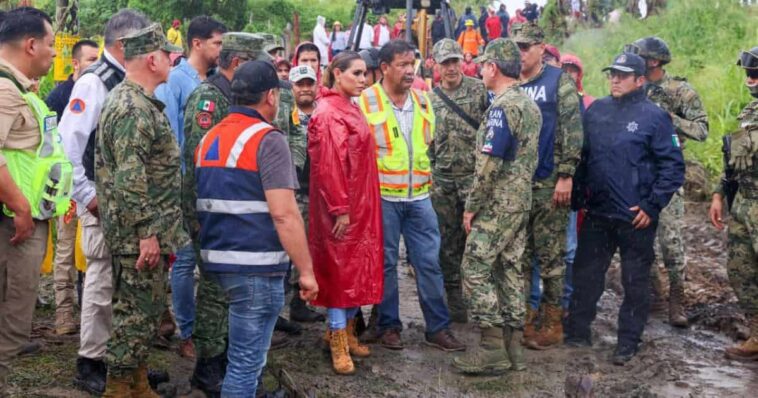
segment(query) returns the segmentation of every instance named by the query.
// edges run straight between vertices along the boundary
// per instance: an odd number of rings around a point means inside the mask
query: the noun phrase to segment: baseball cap
[[[306,79],[310,79],[316,82],[317,78],[315,71],[310,66],[306,65],[300,65],[295,67],[290,70],[289,79],[292,83],[296,83],[301,80]]]
[[[513,40],[504,38],[498,38],[491,41],[487,45],[482,55],[474,59],[473,62],[478,63],[483,63],[489,61],[510,61],[521,62],[521,55],[518,47]]]
[[[512,31],[513,41],[517,43],[538,44],[544,42],[544,32],[537,24],[533,23],[525,23],[521,24],[513,24]]]
[[[160,25],[155,23],[147,27],[120,38],[118,39],[123,42],[124,50],[124,57],[129,58],[150,53],[160,49],[167,52],[183,52],[182,48],[170,44],[167,40]]]
[[[457,42],[453,40],[448,38],[444,38],[436,43],[433,48],[432,52],[434,61],[438,63],[442,63],[450,59],[464,59],[462,52],[461,46]]]
[[[246,54],[251,59],[256,59],[266,61],[272,59],[270,55],[264,50],[265,40],[262,36],[255,34],[243,32],[227,32],[222,37],[222,51],[229,51]]]
[[[630,53],[623,53],[614,58],[613,64],[603,69],[603,71],[614,70],[627,73],[633,73],[637,75],[644,75],[646,70],[646,65],[644,59],[638,55]]]
[[[277,72],[272,63],[264,61],[255,60],[255,61],[246,62],[236,69],[231,82],[231,90],[233,95],[243,97],[250,94],[260,93],[275,88],[285,88],[286,86],[281,83],[278,77]]]
[[[368,70],[377,69],[380,67],[379,54],[379,50],[375,48],[365,49],[360,51],[359,54],[366,64]]]

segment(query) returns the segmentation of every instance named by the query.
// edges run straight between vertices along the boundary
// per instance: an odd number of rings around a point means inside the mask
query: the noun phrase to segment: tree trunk
[[[77,35],[79,33],[78,10],[79,0],[56,0],[56,9],[55,28],[56,32],[61,32],[73,35]]]

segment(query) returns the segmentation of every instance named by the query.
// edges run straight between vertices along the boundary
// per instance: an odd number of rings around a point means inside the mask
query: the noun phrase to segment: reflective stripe
[[[206,263],[215,263],[241,265],[272,265],[281,264],[289,261],[289,258],[285,251],[271,252],[258,252],[236,251],[201,250],[201,258]]]
[[[249,139],[261,131],[274,128],[265,122],[260,122],[244,130],[237,138],[227,158],[226,165],[227,168],[236,168],[239,157],[244,149]]]
[[[380,171],[379,175],[380,183],[383,184],[394,184],[407,186],[408,180],[408,176],[407,172],[400,174],[388,174]]]
[[[248,201],[232,200],[210,199],[197,199],[196,204],[196,208],[198,212],[222,213],[227,214],[242,214],[265,213],[269,213],[269,207],[265,201]]]

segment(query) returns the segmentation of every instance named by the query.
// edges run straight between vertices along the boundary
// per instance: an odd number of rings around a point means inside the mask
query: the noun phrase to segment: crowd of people
[[[664,70],[673,57],[665,40],[649,36],[627,44],[605,69],[610,95],[596,100],[583,92],[583,61],[546,43],[530,7],[517,23],[492,9],[484,20],[476,20],[468,9],[461,19],[459,39],[436,39],[429,64],[438,76],[429,87],[416,76],[417,50],[381,18],[378,26],[362,29],[368,40],[360,53],[334,46],[342,26],[336,21],[329,35],[320,16],[311,42],[302,42],[287,59],[281,38],[267,33],[230,32],[224,24],[206,15],[191,19],[183,42],[175,20],[170,41],[160,26],[135,10],[122,9],[105,23],[102,55],[97,43],[84,39],[73,47],[73,74],[42,101],[33,90],[33,80],[46,75],[55,56],[51,18],[40,10],[24,6],[0,15],[0,271],[0,396],[5,396],[12,358],[28,345],[39,277],[51,223],[55,226],[56,334],[81,334],[74,385],[105,397],[153,397],[146,360],[152,343],[178,334],[180,355],[196,360],[190,384],[210,396],[255,396],[269,350],[286,343],[287,333],[300,333],[300,322],[326,322],[322,340],[337,374],[355,373],[354,357],[370,357],[373,346],[403,350],[398,273],[401,236],[414,275],[428,346],[455,354],[450,364],[464,375],[496,374],[527,369],[523,348],[592,347],[591,327],[611,259],[619,250],[624,294],[612,363],[623,366],[638,353],[649,312],[655,241],[659,243],[670,280],[669,323],[684,328],[689,323],[682,304],[685,266],[682,233],[684,166],[682,147],[685,140],[705,141],[709,124],[698,93],[687,83]],[[714,195],[709,217],[716,228],[723,228],[724,200],[730,201],[728,276],[750,323],[750,339],[725,350],[728,358],[748,361],[758,359],[758,309],[754,220],[758,118],[758,101],[751,102],[740,115],[740,130],[732,136],[725,177]],[[77,222],[87,263],[79,323],[75,321],[72,265]],[[738,58],[752,96],[758,98],[758,46]],[[473,324],[481,332],[478,344],[466,347],[451,331],[452,322]],[[280,315],[289,293],[289,320]],[[361,308],[373,306],[366,322]]]

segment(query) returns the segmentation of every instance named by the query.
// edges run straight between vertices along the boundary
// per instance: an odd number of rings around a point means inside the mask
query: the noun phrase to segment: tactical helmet
[[[751,48],[751,50],[742,52],[736,64],[740,66],[744,69],[749,70],[758,70],[758,46]]]
[[[636,54],[646,59],[653,59],[661,61],[663,66],[671,61],[671,54],[666,42],[659,38],[654,36],[651,36],[636,40],[631,44],[625,45],[623,51],[626,52]]]
[[[375,48],[365,49],[360,51],[359,54],[366,64],[368,70],[378,69],[380,67],[379,56],[379,50]]]

